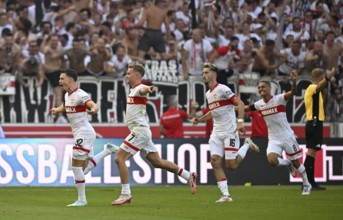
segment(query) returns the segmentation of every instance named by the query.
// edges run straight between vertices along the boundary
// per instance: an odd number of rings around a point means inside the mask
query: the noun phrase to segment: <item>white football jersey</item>
[[[266,122],[268,130],[268,137],[270,140],[274,140],[287,139],[291,137],[294,137],[294,133],[289,124],[287,120],[286,113],[286,107],[285,105],[287,101],[285,98],[285,94],[281,94],[274,96],[267,102],[262,99],[254,103],[253,105],[261,114]],[[253,110],[253,106],[252,108],[251,110]]]
[[[148,120],[148,118],[146,110],[147,96],[145,95],[141,95],[139,91],[140,91],[141,88],[145,86],[144,84],[140,83],[134,87],[130,89],[130,92],[127,100],[126,117],[128,127],[131,132],[134,127],[139,126],[149,127]]]
[[[87,107],[86,103],[90,101],[91,101],[91,99],[87,93],[81,89],[76,88],[76,89],[71,92],[70,94],[66,93],[65,96],[65,100],[64,107],[69,121],[71,126],[74,137],[76,136],[83,135],[94,135],[95,137],[95,132],[93,127],[91,125],[88,118]]]
[[[231,90],[230,88],[222,84],[217,84],[212,91],[208,90],[206,94],[207,99],[209,108],[213,117],[213,132],[227,132],[234,133],[237,127],[236,120],[236,116],[234,107],[233,102],[235,100],[236,96]]]

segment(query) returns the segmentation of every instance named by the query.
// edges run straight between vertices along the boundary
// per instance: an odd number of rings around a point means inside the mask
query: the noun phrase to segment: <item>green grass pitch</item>
[[[279,220],[283,219],[322,220],[330,219],[334,220],[343,219],[343,186],[327,186],[327,191],[314,191],[308,196],[302,196],[300,186],[253,186],[249,187],[239,186],[229,186],[234,202],[218,204],[213,202],[221,196],[216,186],[198,186],[197,195],[191,195],[189,187],[185,186],[142,186],[132,187],[133,203],[117,207],[111,206],[111,201],[117,198],[120,192],[120,187],[87,187],[86,190],[89,207],[66,207],[66,205],[73,202],[76,198],[76,189],[72,187],[0,187],[0,220],[62,220],[77,219],[88,220],[117,219],[152,220],[159,219],[163,220],[182,219],[248,219],[255,220],[262,219],[266,220],[271,219]]]

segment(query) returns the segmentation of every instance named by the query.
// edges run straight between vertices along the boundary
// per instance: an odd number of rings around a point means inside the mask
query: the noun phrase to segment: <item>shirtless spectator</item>
[[[285,61],[285,57],[283,56],[279,53],[274,51],[275,47],[275,41],[273,40],[267,39],[265,45],[264,45],[257,51],[253,65],[252,70],[253,72],[257,72],[258,73],[262,76],[269,75],[273,75],[275,70],[276,69]],[[280,57],[279,61],[276,61],[276,58]]]
[[[39,55],[39,51],[38,47],[39,47],[36,41],[30,41],[29,44],[27,56],[26,54],[25,57],[20,63],[17,74],[17,79],[21,85],[25,87],[25,88],[29,88],[32,86],[41,87],[45,79],[44,68],[43,70],[44,59]],[[25,80],[24,81],[24,77],[32,77],[36,78],[36,83],[35,85],[31,85],[29,81]]]
[[[86,50],[81,47],[79,38],[74,38],[72,45],[72,48],[69,49],[64,52],[64,55],[66,55],[69,62],[69,68],[75,70],[78,75],[78,76],[87,75],[87,73],[85,69],[84,60],[88,53]]]
[[[126,29],[125,31],[125,35],[123,38],[121,43],[125,49],[126,53],[133,60],[140,61],[138,62],[142,62],[145,60],[138,57],[138,44],[139,46],[138,36],[136,32],[136,30],[132,30]]]
[[[313,69],[318,68],[323,68],[321,69],[327,70],[328,68],[329,60],[328,56],[323,53],[323,45],[320,41],[316,41],[312,50],[308,51],[305,58],[305,68],[302,74],[306,74],[310,76],[311,73]]]
[[[111,56],[111,53],[109,49],[105,46],[106,44],[105,40],[101,38],[97,38],[95,45],[94,43],[89,50],[89,61],[86,66],[86,68],[89,74],[95,76],[101,76],[105,74],[104,69],[104,64],[105,62],[110,60]]]
[[[54,94],[56,99],[55,102],[55,106],[60,106],[62,103],[62,91],[59,85],[59,79],[60,71],[62,67],[62,62],[61,55],[63,52],[63,48],[59,44],[59,39],[58,35],[54,34],[50,36],[43,39],[42,48],[42,52],[44,53],[45,57],[45,64],[44,66],[45,74],[47,78],[51,84],[53,88]]]
[[[333,31],[329,31],[326,35],[326,40],[324,45],[323,46],[323,51],[324,55],[328,57],[328,69],[332,69],[333,67],[337,67],[340,55],[342,55],[343,49],[343,44],[340,42],[339,41],[335,42],[335,34]]]
[[[145,3],[145,8],[143,12],[142,18],[135,24],[128,27],[129,28],[138,28],[143,26],[144,22],[147,22],[145,32],[143,36],[140,41],[138,48],[138,56],[140,59],[144,59],[145,55],[151,46],[157,52],[161,54],[161,58],[165,60],[166,54],[166,50],[163,35],[161,31],[161,27],[163,22],[165,24],[167,40],[169,39],[170,31],[169,24],[169,20],[167,16],[167,11],[163,7],[165,3],[165,0],[156,0],[154,5],[151,0],[147,0]]]
[[[92,8],[93,6],[93,0],[73,0],[73,5],[74,3],[75,8],[79,9],[88,8]]]
[[[0,47],[0,69],[4,71],[6,73],[13,73],[18,63],[21,56],[21,50],[20,46],[15,43],[14,40],[13,33],[9,32],[2,37],[2,41]]]

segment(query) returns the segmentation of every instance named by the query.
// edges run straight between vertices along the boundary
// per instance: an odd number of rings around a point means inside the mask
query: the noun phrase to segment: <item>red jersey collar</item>
[[[270,96],[269,99],[263,101],[266,103],[268,103],[273,97],[274,96]]]
[[[211,92],[220,84],[218,83],[213,87],[212,91],[210,88],[210,92]]]
[[[72,92],[67,95],[69,96],[73,93],[78,90],[78,88],[74,88],[76,89],[72,90]]]
[[[132,87],[133,88],[134,88],[142,84],[142,82],[139,82],[139,83]]]

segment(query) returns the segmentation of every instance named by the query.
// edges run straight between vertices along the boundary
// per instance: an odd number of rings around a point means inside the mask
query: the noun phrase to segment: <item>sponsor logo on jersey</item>
[[[146,105],[147,101],[147,98],[145,97],[139,97],[129,96],[127,100],[127,104],[141,104]]]
[[[260,111],[260,112],[263,117],[275,114],[282,112],[285,112],[285,106],[281,105],[280,105],[276,107],[273,107],[266,109]]]
[[[87,110],[87,106],[84,106],[80,105],[78,106],[65,106],[65,110],[67,114],[72,113],[85,112]]]
[[[75,113],[76,111],[76,107],[66,107],[65,110],[67,113]]]
[[[219,102],[216,102],[209,104],[209,107],[211,110],[215,108],[220,107],[220,103]]]

